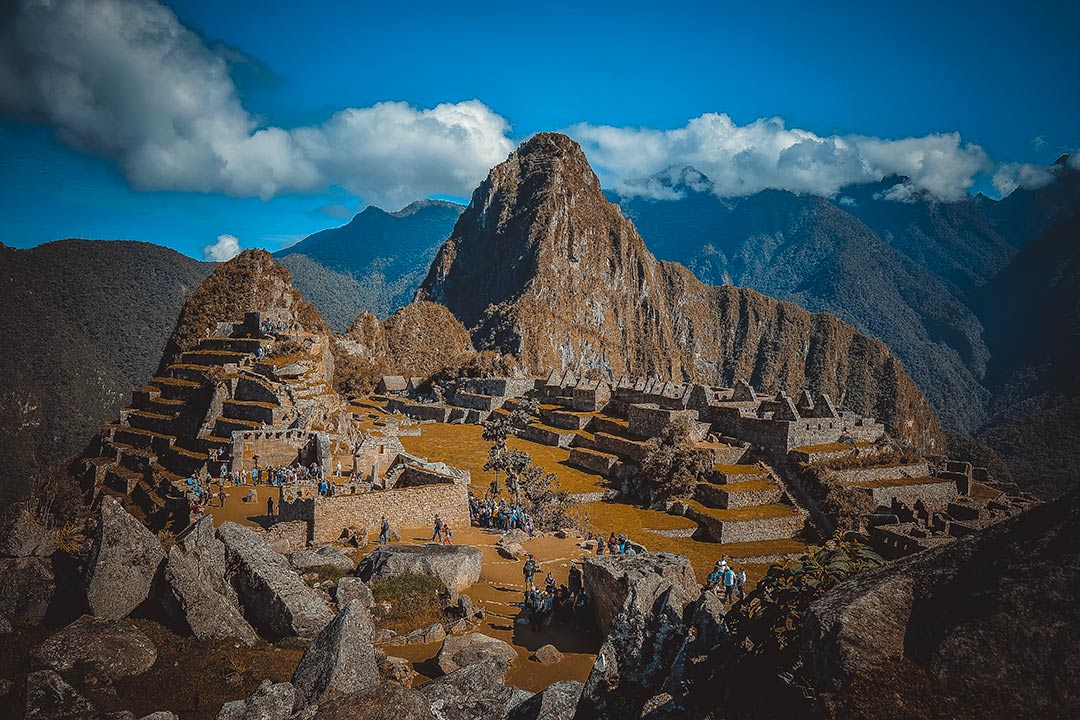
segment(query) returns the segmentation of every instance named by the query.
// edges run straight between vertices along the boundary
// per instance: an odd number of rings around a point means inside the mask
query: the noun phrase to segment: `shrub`
[[[686,416],[678,416],[664,428],[660,436],[649,441],[649,448],[641,466],[639,492],[646,494],[645,498],[649,503],[688,496],[692,493],[699,478],[709,470],[710,456],[708,452],[696,448],[691,436],[691,421]]]

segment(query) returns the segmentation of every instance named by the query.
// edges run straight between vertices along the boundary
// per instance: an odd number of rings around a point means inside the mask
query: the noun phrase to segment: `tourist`
[[[227,495],[223,486],[219,490],[218,494],[220,505],[220,507],[224,508]]]
[[[581,569],[575,565],[571,565],[568,576],[569,591],[572,596],[576,597],[583,591],[583,578]]]
[[[598,541],[597,546],[597,550],[596,554],[599,556],[604,556],[606,544],[603,536],[601,536]]]
[[[342,476],[342,465],[340,460],[338,460],[336,466],[336,474],[339,478],[340,477]]]
[[[709,591],[715,591],[719,586],[722,579],[722,574],[718,568],[714,566],[713,570],[708,574],[704,590]]]
[[[448,523],[443,525],[443,536],[442,545],[452,545],[452,529]]]
[[[442,538],[442,534],[443,522],[439,514],[436,514],[434,522],[434,531],[432,536],[431,541],[436,541],[441,542]]]
[[[267,517],[268,521],[273,521],[274,517],[274,506],[272,497],[267,497]]]
[[[545,588],[546,592],[554,593],[556,586],[556,581],[550,569],[546,574],[545,581]]]
[[[523,571],[526,587],[532,586],[534,577],[538,569],[537,563],[535,561],[532,554],[528,554],[523,567]]]
[[[380,526],[379,543],[381,545],[388,543],[388,537],[390,526],[384,514],[382,517]]]
[[[740,601],[745,598],[745,585],[747,578],[744,569],[740,568],[739,572],[735,574],[736,592]]]
[[[725,564],[722,576],[722,582],[724,590],[724,602],[729,604],[733,602],[733,598],[735,586],[735,574],[732,569]]]

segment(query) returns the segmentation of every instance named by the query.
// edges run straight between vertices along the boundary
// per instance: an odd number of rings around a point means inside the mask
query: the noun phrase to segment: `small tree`
[[[514,497],[515,503],[520,504],[521,498],[520,477],[522,473],[531,463],[531,456],[525,451],[507,448],[500,450],[496,445],[489,450],[488,459],[484,466],[485,471],[496,471],[496,477],[499,471],[503,471],[505,485],[508,493]]]
[[[526,508],[541,529],[557,529],[574,525],[572,511],[576,504],[566,491],[562,490],[558,483],[556,474],[548,472],[540,466],[530,464],[521,472],[519,485],[523,496],[527,504]]]
[[[642,489],[649,503],[688,496],[692,493],[699,478],[710,469],[710,456],[707,451],[696,448],[691,436],[692,422],[687,416],[678,416],[663,429],[660,436],[649,441],[648,450],[641,467]]]

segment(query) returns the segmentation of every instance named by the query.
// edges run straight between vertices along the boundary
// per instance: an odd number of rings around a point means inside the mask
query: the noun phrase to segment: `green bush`
[[[371,588],[376,604],[375,611],[376,619],[382,626],[412,629],[439,621],[442,616],[441,602],[439,597],[446,587],[441,581],[430,575],[414,573],[408,573],[389,578],[372,584]]]

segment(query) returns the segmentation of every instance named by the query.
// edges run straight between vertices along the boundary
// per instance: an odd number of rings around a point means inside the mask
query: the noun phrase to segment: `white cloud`
[[[225,262],[233,258],[241,252],[241,248],[238,240],[235,236],[228,234],[223,234],[218,236],[216,242],[210,245],[204,246],[203,250],[204,260],[212,262]]]
[[[0,111],[53,125],[63,142],[116,161],[136,189],[201,191],[267,198],[280,193],[313,191],[337,184],[369,202],[395,207],[432,194],[467,196],[482,178],[513,149],[507,121],[476,100],[417,109],[399,101],[341,110],[322,125],[290,129],[264,126],[243,107],[224,58],[179,22],[171,10],[152,0],[30,0],[0,34]]]
[[[1020,187],[1028,189],[1035,189],[1045,186],[1054,180],[1055,174],[1052,168],[1028,163],[1007,163],[1000,166],[992,177],[992,182],[1001,197],[1005,197]]]
[[[689,121],[685,127],[669,130],[577,124],[567,131],[579,141],[607,184],[626,194],[650,194],[652,187],[632,182],[672,167],[693,166],[710,178],[719,196],[749,195],[768,187],[831,196],[846,184],[877,181],[890,173],[908,176],[914,190],[924,190],[941,199],[952,200],[961,198],[974,183],[974,176],[992,166],[982,147],[962,141],[958,133],[928,135],[916,138],[886,139],[860,135],[820,136],[806,130],[787,128],[781,118],[760,119],[740,127],[726,114],[708,113]]]

